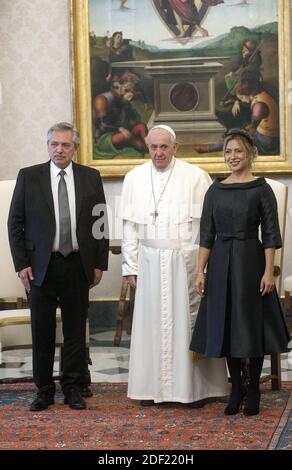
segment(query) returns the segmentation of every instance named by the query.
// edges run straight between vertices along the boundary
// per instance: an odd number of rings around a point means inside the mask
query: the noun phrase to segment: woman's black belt
[[[229,233],[230,232],[217,233],[217,239],[222,240],[229,240],[233,239],[238,240],[257,239],[258,239],[258,232],[256,231],[247,232],[241,231],[243,232]]]

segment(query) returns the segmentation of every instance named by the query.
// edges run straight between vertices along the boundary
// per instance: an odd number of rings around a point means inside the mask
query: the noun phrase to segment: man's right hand
[[[133,288],[136,288],[137,282],[137,276],[135,275],[129,275],[127,276],[123,276],[128,285],[129,285]]]
[[[34,279],[33,273],[31,267],[26,267],[28,268],[25,268],[20,271],[19,271],[18,275],[26,291],[29,293],[31,289],[30,282],[30,281]]]

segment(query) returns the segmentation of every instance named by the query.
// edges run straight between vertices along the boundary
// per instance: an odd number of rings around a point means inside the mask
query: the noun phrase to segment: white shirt
[[[71,223],[71,228],[73,251],[78,251],[79,249],[76,234],[76,211],[75,192],[74,177],[73,172],[72,161],[64,170],[66,174],[64,176],[66,182],[69,204]],[[56,230],[54,242],[52,252],[59,251],[59,239],[60,235],[59,216],[58,193],[58,186],[60,178],[60,174],[61,169],[58,167],[51,160],[50,167],[51,185],[53,197],[55,218],[56,226]]]

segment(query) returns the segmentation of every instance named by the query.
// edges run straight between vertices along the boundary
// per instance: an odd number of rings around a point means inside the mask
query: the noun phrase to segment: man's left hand
[[[95,286],[98,285],[102,278],[103,272],[102,270],[98,269],[94,269],[94,277],[92,285],[90,285],[90,289],[91,288]]]

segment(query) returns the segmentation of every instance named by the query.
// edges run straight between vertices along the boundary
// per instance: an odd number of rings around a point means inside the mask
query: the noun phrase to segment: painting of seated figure
[[[111,176],[123,175],[128,169],[145,161],[149,156],[146,142],[148,130],[159,123],[170,125],[176,133],[180,146],[177,156],[200,166],[213,174],[225,173],[226,169],[221,162],[222,139],[228,129],[239,127],[245,129],[255,140],[259,153],[256,170],[261,171],[290,172],[292,155],[288,134],[289,112],[284,94],[289,85],[289,64],[284,62],[284,56],[289,58],[288,47],[291,30],[290,11],[282,0],[247,1],[233,0],[146,0],[121,2],[117,0],[72,0],[73,44],[77,117],[85,137],[84,147],[80,149],[80,158],[83,163],[99,167],[102,173]]]

